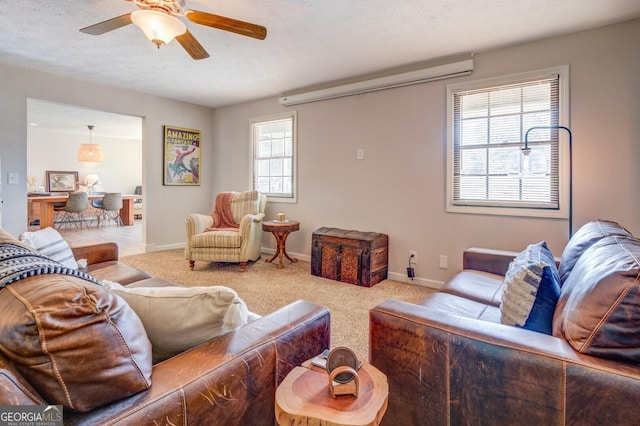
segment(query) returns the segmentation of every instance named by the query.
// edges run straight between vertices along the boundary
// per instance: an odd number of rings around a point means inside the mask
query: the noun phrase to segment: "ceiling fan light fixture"
[[[81,144],[77,152],[77,160],[81,162],[102,162],[104,159],[104,153],[101,146],[98,144],[92,144],[92,131],[94,127],[93,125],[88,125],[90,133],[90,140],[88,144]]]
[[[187,29],[184,23],[178,18],[163,12],[151,10],[139,10],[131,13],[131,19],[132,23],[141,29],[147,38],[155,44],[158,48],[162,45],[171,42],[176,37],[185,33]]]

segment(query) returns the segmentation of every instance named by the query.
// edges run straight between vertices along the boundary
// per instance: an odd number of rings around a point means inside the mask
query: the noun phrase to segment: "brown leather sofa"
[[[51,404],[42,394],[42,389],[55,395],[58,391],[71,401],[81,399],[87,395],[74,394],[74,389],[84,389],[83,393],[96,393],[103,397],[116,389],[130,393],[121,398],[114,394],[112,402],[94,408],[74,410],[64,408],[64,425],[135,425],[152,424],[183,425],[210,424],[239,425],[275,423],[274,402],[276,388],[291,369],[329,347],[330,331],[330,316],[327,309],[308,302],[298,301],[226,334],[151,366],[148,343],[134,330],[133,321],[122,313],[122,303],[107,296],[92,293],[94,285],[74,276],[48,274],[28,277],[8,285],[0,291],[0,333],[14,333],[5,323],[25,313],[17,310],[17,297],[32,311],[48,309],[39,299],[40,289],[64,285],[66,290],[55,294],[63,300],[70,285],[78,291],[71,298],[89,298],[94,306],[109,306],[112,320],[106,328],[115,329],[127,339],[126,352],[122,352],[122,342],[104,339],[98,341],[98,353],[90,353],[89,335],[79,337],[74,326],[61,325],[59,329],[76,333],[65,339],[46,329],[49,345],[70,346],[76,365],[67,365],[61,355],[52,365],[62,389],[50,389],[57,384],[40,380],[47,372],[36,361],[31,366],[17,365],[10,360],[22,356],[4,347],[0,352],[0,405]],[[96,245],[72,248],[76,259],[88,259],[87,270],[92,276],[131,285],[178,285],[152,277],[142,271],[118,262],[117,244],[105,243]],[[113,366],[117,360],[119,368],[111,368],[113,378],[102,375],[97,383],[83,383],[87,374],[107,363]],[[135,379],[142,383],[143,389],[117,376],[118,371],[132,367],[141,371]],[[112,337],[111,331],[97,328],[88,322],[85,327],[92,333],[99,332]],[[24,371],[41,368],[27,381]],[[45,353],[41,364],[48,365],[49,360]],[[145,363],[149,364],[149,371],[145,373]]]
[[[500,308],[504,275],[516,253],[471,248],[463,253],[464,270],[457,274],[436,293],[415,304],[389,299],[370,310],[370,328],[369,357],[371,363],[387,375],[389,383],[389,403],[383,425],[437,425],[456,424],[511,425],[636,425],[640,416],[640,242],[614,222],[592,221],[577,232],[565,248],[559,263],[560,274],[565,278],[553,316],[553,336],[500,323]]]

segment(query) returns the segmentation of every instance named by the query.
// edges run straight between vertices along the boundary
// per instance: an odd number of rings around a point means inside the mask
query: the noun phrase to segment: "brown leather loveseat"
[[[238,425],[275,424],[274,401],[276,387],[292,368],[329,347],[330,317],[327,309],[304,301],[298,301],[225,334],[170,358],[152,365],[150,344],[139,321],[125,302],[102,287],[79,276],[48,273],[20,279],[0,289],[0,405],[64,405],[64,425],[197,425],[213,424]],[[76,259],[88,259],[87,271],[99,280],[109,280],[129,285],[164,286],[177,284],[151,277],[141,270],[119,263],[117,245],[112,242],[96,245],[72,248]],[[20,245],[17,240],[0,230],[0,243]]]
[[[369,361],[386,374],[389,381],[389,405],[383,424],[404,425],[488,424],[495,425],[611,425],[638,424],[640,414],[640,242],[615,222],[597,220],[587,223],[572,237],[562,253],[557,274],[561,279],[558,301],[552,311],[551,335],[503,323],[505,286],[520,254],[493,250],[471,249],[464,252],[463,269],[434,294],[416,305],[389,299],[370,310]],[[547,262],[546,270],[553,270]]]

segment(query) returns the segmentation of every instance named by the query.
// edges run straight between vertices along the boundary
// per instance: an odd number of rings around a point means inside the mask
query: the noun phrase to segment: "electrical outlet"
[[[440,255],[439,258],[439,268],[442,269],[448,269],[448,257],[445,255]]]
[[[409,263],[412,264],[417,264],[418,262],[418,258],[417,251],[411,250],[409,252],[409,259],[410,257]]]

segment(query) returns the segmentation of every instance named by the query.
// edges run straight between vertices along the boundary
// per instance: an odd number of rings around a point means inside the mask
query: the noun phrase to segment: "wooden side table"
[[[329,376],[326,370],[313,365],[310,360],[295,368],[289,373],[277,388],[275,398],[275,408],[276,420],[279,425],[316,424],[332,426],[378,425],[386,412],[388,401],[388,383],[385,375],[361,357],[362,365],[358,371],[359,385],[358,396],[348,395],[340,395],[335,398],[331,396],[328,380]]]
[[[291,232],[298,231],[300,226],[300,223],[296,221],[291,221],[287,220],[282,222],[273,220],[269,221],[264,221],[262,225],[263,231],[272,232],[277,242],[277,248],[273,257],[264,261],[270,263],[279,256],[279,263],[277,267],[279,269],[283,269],[283,257],[285,257],[292,262],[298,262],[298,258],[291,258],[286,251],[286,239]]]

